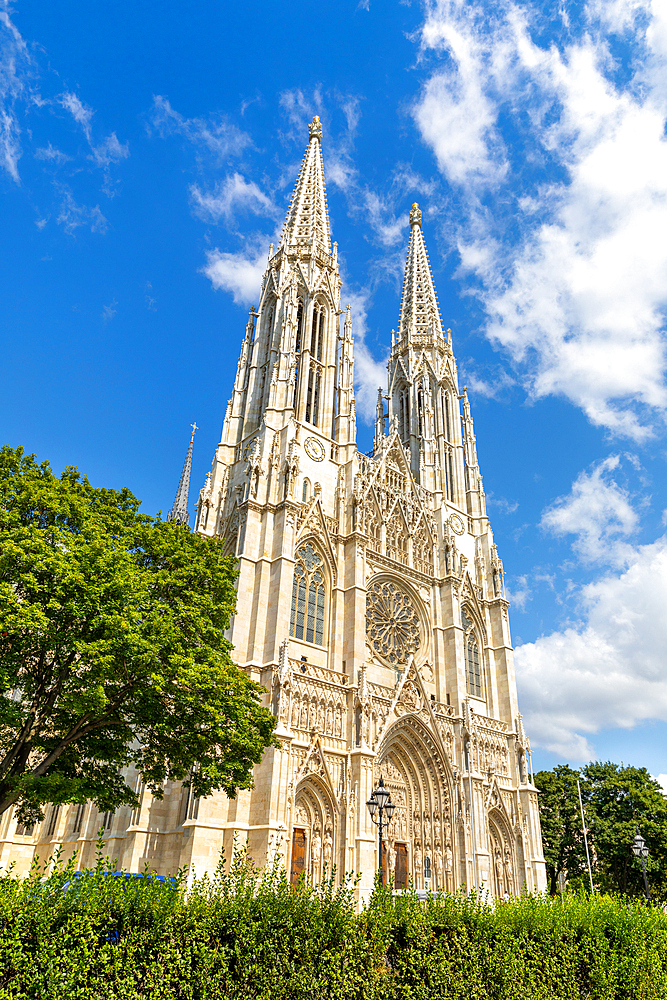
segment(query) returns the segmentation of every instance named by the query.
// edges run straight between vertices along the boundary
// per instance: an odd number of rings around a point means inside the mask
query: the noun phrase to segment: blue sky
[[[76,463],[96,485],[130,486],[150,513],[170,508],[193,420],[197,421],[192,495],[208,470],[230,391],[248,308],[254,303],[269,244],[277,238],[314,114],[320,114],[331,220],[354,318],[358,409],[369,420],[398,314],[410,202],[419,201],[445,325],[451,327],[463,383],[469,388],[490,515],[507,574],[520,697],[537,767],[602,756],[667,774],[667,559],[665,475],[665,308],[667,304],[667,11],[649,0],[591,0],[587,3],[394,2],[390,0],[222,3],[22,3],[0,2],[0,144],[2,355],[1,438],[61,467]],[[360,419],[359,446],[371,447],[371,427]]]

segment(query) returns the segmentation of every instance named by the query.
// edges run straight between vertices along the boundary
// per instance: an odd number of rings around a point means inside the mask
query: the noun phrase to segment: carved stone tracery
[[[366,633],[369,644],[374,653],[387,664],[396,667],[406,662],[410,654],[414,655],[420,645],[421,637],[421,623],[419,614],[410,595],[395,582],[388,580],[380,580],[371,583],[368,588],[366,602]]]

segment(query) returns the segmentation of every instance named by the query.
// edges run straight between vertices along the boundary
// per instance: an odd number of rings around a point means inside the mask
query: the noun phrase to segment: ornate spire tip
[[[414,202],[411,208],[409,218],[410,226],[412,227],[416,225],[421,228],[422,214],[421,210],[419,208],[418,203]]]
[[[312,121],[309,125],[309,139],[311,140],[314,138],[321,140],[322,136],[322,126],[318,115],[313,117]]]

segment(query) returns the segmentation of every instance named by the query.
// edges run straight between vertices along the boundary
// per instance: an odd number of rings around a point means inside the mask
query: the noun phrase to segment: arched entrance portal
[[[405,888],[411,875],[416,888],[424,888],[424,861],[429,857],[432,876],[429,887],[452,892],[456,884],[455,856],[452,819],[453,776],[445,754],[430,732],[415,715],[407,715],[396,722],[387,733],[377,757],[377,776],[382,775],[396,806],[386,839],[387,874],[393,874],[396,888]]]
[[[295,802],[294,817],[290,858],[290,880],[294,885],[304,873],[315,885],[332,872],[338,836],[336,817],[330,798],[326,790],[316,778],[308,777],[298,787]]]

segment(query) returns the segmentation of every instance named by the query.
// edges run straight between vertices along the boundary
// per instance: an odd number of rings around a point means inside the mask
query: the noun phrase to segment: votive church
[[[36,831],[24,831],[6,819],[0,863],[48,854],[59,843],[67,854],[77,848],[82,866],[92,862],[98,828],[104,826],[110,854],[132,871],[149,866],[162,874],[188,864],[197,875],[215,869],[220,853],[244,849],[259,866],[281,860],[293,882],[304,873],[316,883],[329,871],[361,873],[360,894],[369,892],[378,864],[378,837],[365,803],[382,775],[396,809],[384,837],[384,867],[399,889],[410,885],[447,890],[480,888],[498,897],[546,887],[545,869],[529,744],[519,711],[502,566],[488,521],[468,393],[460,390],[450,331],[443,327],[417,204],[411,207],[409,241],[397,329],[392,331],[387,386],[378,392],[373,450],[364,454],[357,449],[351,307],[343,307],[342,285],[326,200],[320,121],[315,117],[279,244],[271,247],[256,306],[250,311],[220,442],[197,505],[195,530],[224,540],[239,566],[237,609],[229,630],[236,662],[263,686],[277,721],[277,748],[268,749],[254,776],[254,788],[230,800],[222,793],[193,802],[186,787],[169,782],[163,800],[154,800],[129,773],[141,795],[141,808],[99,816],[94,806],[50,810]]]

